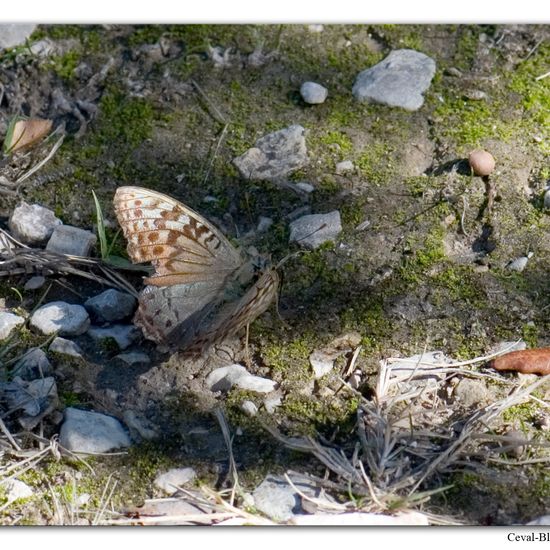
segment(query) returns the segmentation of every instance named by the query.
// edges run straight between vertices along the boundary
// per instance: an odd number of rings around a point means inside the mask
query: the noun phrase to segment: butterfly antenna
[[[277,270],[285,264],[290,259],[306,252],[307,251],[301,250],[292,253],[286,256],[281,260],[280,260],[276,266]],[[308,238],[326,227],[326,222],[319,227],[310,233],[294,241],[298,243]]]

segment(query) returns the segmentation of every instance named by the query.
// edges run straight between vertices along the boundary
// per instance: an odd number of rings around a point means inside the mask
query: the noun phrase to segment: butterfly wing
[[[126,186],[117,189],[114,200],[115,212],[128,242],[127,249],[130,257],[134,263],[151,262],[155,270],[155,275],[145,280],[148,285],[160,286],[204,281],[217,282],[221,288],[226,278],[235,272],[243,263],[241,255],[222,233],[196,212],[172,198],[157,192],[140,187]]]
[[[277,295],[280,279],[275,269],[266,270],[252,287],[237,301],[228,304],[220,310],[204,329],[200,331],[193,343],[183,350],[191,354],[201,353],[210,346],[222,340],[227,337],[235,334],[267,310]]]

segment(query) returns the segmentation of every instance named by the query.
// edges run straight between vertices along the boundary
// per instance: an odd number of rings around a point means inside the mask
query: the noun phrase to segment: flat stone
[[[32,380],[50,375],[52,372],[52,367],[45,352],[40,348],[35,347],[28,350],[25,354],[15,365],[13,369],[13,373],[25,380]]]
[[[109,322],[118,321],[130,316],[134,312],[137,302],[136,298],[127,293],[112,289],[108,289],[100,294],[88,299],[84,304],[90,315],[95,322]]]
[[[422,105],[424,101],[423,93],[427,90],[435,73],[436,67],[434,60],[422,53],[409,49],[393,50],[383,61],[359,73],[353,86],[352,93],[358,101],[370,101],[396,107],[401,107],[410,111],[418,110]]]
[[[314,191],[315,187],[311,184],[307,182],[297,182],[295,185],[299,190],[305,193],[310,193]]]
[[[62,254],[88,257],[98,238],[90,231],[76,227],[67,225],[62,225],[55,228],[46,246],[46,250]]]
[[[35,311],[30,320],[30,326],[46,335],[58,332],[59,335],[66,336],[74,336],[82,334],[86,332],[90,325],[90,320],[88,314],[83,306],[68,303],[60,301],[57,301],[46,304]]]
[[[542,525],[546,526],[550,525],[550,515],[545,515],[543,516],[537,517],[537,518],[527,523],[526,525]]]
[[[268,393],[274,390],[277,385],[274,381],[256,376],[250,374],[243,365],[234,364],[229,366],[216,369],[209,374],[205,381],[210,390],[215,392],[220,391],[228,391],[234,386],[244,389],[261,393]]]
[[[25,283],[24,288],[26,290],[35,290],[39,289],[43,287],[46,281],[45,277],[41,276],[33,276]]]
[[[522,272],[525,268],[526,267],[529,260],[529,256],[524,256],[515,259],[507,264],[506,267],[509,270],[517,272]]]
[[[334,361],[336,357],[332,354],[326,354],[321,350],[317,350],[312,353],[309,358],[310,363],[314,371],[314,375],[316,379],[320,378],[325,375],[332,371],[334,367]]]
[[[139,339],[140,335],[140,331],[133,325],[114,325],[107,328],[91,327],[87,333],[93,340],[99,342],[108,338],[112,338],[117,344],[120,349],[123,350],[127,348]]]
[[[478,408],[479,407],[488,404],[492,396],[483,379],[477,379],[463,378],[455,388],[453,394],[454,398],[460,405],[466,409]]]
[[[56,337],[50,345],[49,350],[50,351],[65,355],[67,355],[78,358],[82,358],[82,351],[80,347],[74,342],[60,337]]]
[[[282,402],[282,396],[279,392],[275,392],[264,399],[263,403],[265,408],[268,413],[273,414],[277,408],[281,406]]]
[[[305,139],[305,129],[299,125],[295,125],[269,134],[256,141],[255,146],[239,157],[232,161],[239,171],[242,177],[246,179],[271,180],[283,177],[296,170],[305,166],[308,161]]]
[[[22,317],[12,313],[3,311],[5,312],[0,312],[0,340],[4,340],[9,337],[9,336],[16,327],[25,323],[25,319]]]
[[[170,495],[174,494],[180,486],[184,485],[195,479],[196,473],[194,469],[190,467],[185,468],[177,468],[169,470],[169,471],[159,475],[155,478],[154,483],[158,488]]]
[[[328,90],[323,86],[319,84],[314,82],[309,81],[303,83],[300,89],[300,93],[304,101],[309,104],[322,104],[326,99],[328,95]]]
[[[18,240],[29,245],[37,246],[43,244],[50,238],[56,227],[60,227],[62,223],[51,210],[37,204],[28,204],[24,202],[14,209],[9,220],[8,225],[13,236]]]
[[[275,521],[287,521],[295,515],[304,512],[301,503],[301,497],[291,485],[281,476],[268,474],[262,482],[253,492],[254,506],[260,511]],[[309,497],[318,498],[320,491],[314,485],[314,484],[302,479],[296,478],[291,475],[290,479],[299,491]]]
[[[59,443],[67,449],[74,452],[91,453],[105,453],[116,449],[129,447],[131,442],[128,434],[122,425],[116,418],[95,412],[82,410],[70,407],[65,410],[65,419],[61,427],[59,437]]]
[[[150,363],[150,358],[146,353],[138,351],[133,351],[116,355],[114,359],[118,359],[129,365],[145,365]]]
[[[290,223],[290,232],[289,243],[296,242],[301,246],[310,249],[314,249],[326,242],[334,240],[342,230],[340,215],[339,211],[336,210],[326,214],[312,214],[301,217]]]
[[[25,44],[26,41],[34,31],[37,25],[28,23],[19,23],[15,24],[0,24],[0,49],[12,48],[19,45]]]

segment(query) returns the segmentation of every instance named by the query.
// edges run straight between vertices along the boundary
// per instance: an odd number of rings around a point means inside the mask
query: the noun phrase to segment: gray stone
[[[88,256],[92,248],[95,244],[97,240],[96,236],[92,232],[77,227],[66,225],[62,225],[55,228],[46,247],[47,250],[58,253],[79,256]]]
[[[82,358],[82,351],[78,345],[74,342],[60,337],[56,337],[52,342],[49,347],[49,351],[61,354],[67,355],[78,358]]]
[[[0,50],[13,47],[24,44],[36,28],[36,24],[24,23],[19,23],[15,24],[0,24]]]
[[[256,231],[259,233],[264,233],[272,226],[273,222],[272,218],[261,216],[259,219]]]
[[[65,419],[61,427],[59,438],[60,445],[73,452],[92,453],[105,453],[116,449],[129,447],[131,443],[129,436],[123,426],[116,418],[95,412],[81,410],[74,408],[66,408],[65,413]]]
[[[114,358],[120,360],[129,365],[145,365],[150,363],[150,358],[146,353],[138,351],[128,352],[123,354],[119,354]]]
[[[532,253],[527,256],[520,257],[515,259],[507,264],[506,267],[509,270],[517,272],[522,272],[525,268],[526,267],[529,260],[532,255]]]
[[[488,353],[490,355],[498,353],[505,352],[519,351],[527,349],[527,344],[522,340],[518,341],[506,341],[500,342],[491,347]]]
[[[134,438],[135,439],[139,440],[140,438],[148,441],[156,439],[160,436],[158,428],[150,421],[132,410],[126,410],[123,414],[123,418],[131,433]]]
[[[384,104],[394,107],[401,107],[410,111],[418,110],[422,105],[424,101],[423,93],[427,90],[435,73],[436,67],[434,60],[422,53],[409,49],[393,50],[382,62],[359,73],[353,86],[352,93],[358,101],[370,101]]]
[[[185,468],[178,468],[169,470],[169,471],[159,475],[155,478],[154,483],[158,488],[170,495],[176,493],[179,487],[188,483],[196,477],[196,473],[194,469],[190,467]]]
[[[299,190],[305,193],[310,193],[314,191],[314,186],[307,182],[297,182],[295,185]]]
[[[234,386],[244,389],[261,393],[268,393],[274,390],[277,385],[274,381],[256,376],[250,374],[242,365],[236,364],[216,369],[209,374],[205,381],[210,390],[215,392],[220,391],[228,391]]]
[[[306,165],[308,161],[305,139],[305,129],[299,125],[294,125],[287,128],[271,133],[257,140],[255,146],[239,157],[235,158],[233,162],[244,179],[271,180],[280,178]]]
[[[550,189],[547,189],[544,194],[543,203],[544,204],[544,208],[549,209],[550,209]]]
[[[455,388],[453,394],[454,398],[460,405],[466,409],[478,408],[488,403],[490,399],[490,393],[484,381],[480,379],[475,379],[463,378]]]
[[[259,486],[253,491],[254,505],[259,511],[276,521],[287,521],[296,514],[304,513],[301,503],[301,497],[291,485],[281,476],[276,476],[269,473]],[[299,491],[309,497],[318,498],[320,490],[316,488],[314,484],[303,479],[289,475],[291,481]]]
[[[52,372],[52,366],[45,353],[42,349],[35,347],[26,352],[25,355],[14,365],[13,373],[25,380],[32,380],[50,375]]]
[[[37,204],[30,205],[24,202],[13,210],[8,223],[11,232],[16,239],[33,246],[42,244],[50,238],[55,228],[61,226],[62,222],[51,210]]]
[[[55,44],[51,40],[46,38],[33,43],[30,47],[31,53],[35,56],[43,58],[47,57],[52,54],[55,53],[56,49]]]
[[[310,249],[314,249],[326,242],[334,240],[342,230],[339,210],[324,214],[314,214],[303,216],[294,221],[290,225],[290,235],[289,242],[296,242],[301,246]]]
[[[8,503],[10,503],[33,496],[33,491],[28,485],[21,481],[17,479],[7,479],[0,484],[0,488],[2,488],[5,492]]]
[[[68,303],[60,301],[57,301],[46,304],[35,311],[30,320],[30,326],[44,334],[52,334],[56,332],[60,335],[65,336],[73,336],[80,335],[86,332],[90,325],[90,320],[88,314],[83,306]]]
[[[0,341],[8,338],[12,331],[18,326],[24,324],[25,320],[24,318],[15,314],[9,312],[0,312]]]
[[[35,290],[39,289],[43,287],[46,281],[45,277],[41,276],[33,276],[25,283],[24,288],[26,290]]]
[[[327,354],[322,351],[314,351],[309,358],[310,363],[314,371],[315,378],[318,379],[332,371],[334,364],[335,356]]]
[[[101,322],[110,322],[122,320],[132,314],[136,306],[137,300],[130,294],[113,289],[109,289],[89,299],[84,304],[94,321]]]
[[[133,325],[114,325],[111,327],[105,328],[91,327],[88,331],[88,335],[95,341],[99,342],[108,338],[114,339],[120,349],[123,350],[127,348],[139,339],[140,335],[140,331]]]
[[[304,101],[309,104],[322,104],[326,99],[328,94],[328,90],[323,86],[319,84],[314,82],[309,81],[303,83],[300,89],[300,93]]]
[[[346,173],[350,172],[354,170],[354,166],[353,162],[349,160],[345,160],[336,164],[335,170],[337,175],[342,175]]]

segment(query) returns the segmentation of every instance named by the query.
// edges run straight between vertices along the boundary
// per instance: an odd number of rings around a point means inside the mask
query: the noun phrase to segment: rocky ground
[[[375,522],[497,524],[526,523],[546,514],[550,508],[548,384],[544,377],[495,371],[486,363],[493,353],[550,346],[548,312],[549,229],[550,29],[543,25],[491,25],[41,26],[25,29],[0,29],[0,134],[6,138],[0,173],[1,264],[0,269],[0,522],[4,524],[135,523],[366,523]],[[278,264],[282,281],[277,302],[250,326],[248,348],[241,333],[197,358],[167,352],[146,339],[132,323],[144,271],[130,269],[113,207],[114,192],[125,184],[158,190],[198,211],[242,249],[252,246]],[[49,137],[19,150],[9,142],[15,116],[52,120]],[[495,170],[483,178],[473,173],[467,158],[474,149],[487,150],[495,160]]]

